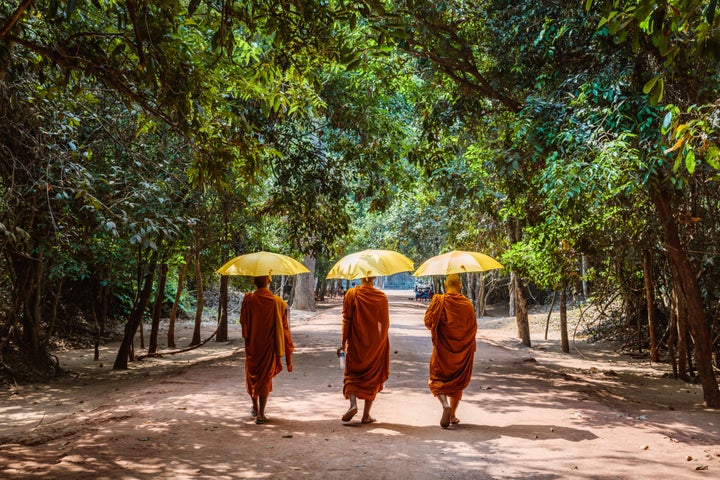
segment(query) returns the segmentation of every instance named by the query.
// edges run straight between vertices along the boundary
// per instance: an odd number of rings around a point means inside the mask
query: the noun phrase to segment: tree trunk
[[[190,346],[200,345],[201,341],[201,331],[202,317],[204,305],[204,295],[202,275],[200,263],[200,257],[199,252],[197,252],[194,260],[196,287],[197,285],[197,302],[196,311],[193,334]]]
[[[296,276],[296,283],[293,307],[298,310],[311,311],[315,311],[314,291],[314,279],[315,265],[316,261],[314,257],[306,255],[303,264],[311,271],[308,273],[300,274]]]
[[[160,269],[160,273],[153,309],[150,335],[148,353],[152,354],[156,353],[158,344],[157,339],[162,311],[162,306],[165,295],[165,290],[168,268],[167,263],[163,262]]]
[[[289,298],[287,302],[289,307],[292,306],[293,308],[295,304],[296,288],[298,284],[297,278],[296,278],[292,281],[289,296]]]
[[[527,304],[523,281],[519,276],[513,273],[511,276],[513,285],[515,314],[518,330],[518,335],[524,345],[530,347],[531,345]],[[515,219],[511,219],[508,223],[508,237],[511,244],[515,244],[521,240],[522,232],[520,222]]]
[[[516,321],[518,326],[519,336],[523,345],[530,347],[531,343],[529,325],[527,306],[527,301],[525,297],[524,286],[522,281],[519,276],[515,275],[515,295],[516,317]]]
[[[712,341],[709,330],[709,325],[705,318],[701,293],[697,280],[697,272],[689,257],[686,249],[681,243],[676,222],[673,217],[670,205],[670,193],[665,185],[659,185],[657,190],[651,188],[651,195],[664,231],[666,252],[671,265],[680,281],[678,286],[683,297],[687,312],[687,321],[694,343],[696,365],[703,389],[703,395],[706,406],[713,408],[720,408],[720,391],[713,367],[712,360]]]
[[[659,357],[657,331],[657,319],[655,305],[655,299],[652,278],[652,258],[650,250],[646,249],[643,253],[643,267],[645,292],[647,307],[647,315],[650,345],[650,357],[652,362],[659,362]]]
[[[441,293],[446,293],[444,290],[444,282],[442,278],[440,277],[433,276],[432,278],[433,292],[434,294]],[[429,301],[433,300],[430,297]]]
[[[97,306],[98,300],[102,301],[102,292],[99,296],[94,293],[94,287],[95,283],[93,281],[93,292],[90,299],[90,311],[95,327],[94,352],[94,361],[99,361],[99,347],[101,339],[101,330],[99,316],[97,311],[99,306]]]
[[[485,315],[486,311],[485,286],[485,275],[478,275],[478,280],[476,290],[476,303],[475,307],[477,315],[481,317]]]
[[[582,253],[581,258],[581,272],[583,300],[587,301],[589,294],[589,288],[586,279],[586,275],[588,268],[588,260],[586,255]]]
[[[227,275],[223,275],[220,282],[219,309],[219,315],[218,326],[216,336],[216,342],[226,342],[228,339],[228,300],[229,278]]]
[[[94,346],[94,361],[98,361],[100,357],[99,352],[99,346],[104,336],[107,317],[109,307],[111,278],[108,278],[100,293],[100,312],[99,317],[95,313],[95,316],[99,318],[96,321],[97,325],[97,334]]]
[[[562,350],[565,353],[570,353],[569,341],[568,337],[567,318],[567,296],[565,287],[560,292],[560,302],[559,306],[560,322],[560,327]]]
[[[318,281],[318,286],[316,290],[317,292],[317,296],[319,301],[324,301],[328,290],[328,281]]]
[[[167,343],[169,348],[176,348],[175,337],[175,324],[181,296],[183,289],[184,279],[189,261],[190,263],[192,249],[190,248],[186,254],[183,264],[178,275],[177,288],[174,301],[170,315],[167,336]]]
[[[546,321],[546,325],[544,338],[546,341],[548,337],[549,325],[557,297],[557,290],[554,290],[552,299],[548,314]]]
[[[290,277],[282,275],[281,277],[279,291],[275,293],[280,296],[284,299],[285,299],[285,293],[286,287],[288,283],[288,278]]]
[[[671,362],[673,373],[673,377],[678,380],[679,376],[678,365],[676,354],[675,343],[677,332],[677,311],[678,307],[677,294],[673,288],[671,296],[671,302],[669,326],[668,332],[669,332],[667,341],[668,355]]]
[[[516,316],[515,291],[515,276],[514,272],[510,272],[510,280],[508,286],[509,295],[508,314],[510,316]]]
[[[642,353],[643,345],[643,338],[642,334],[643,330],[642,306],[635,303],[637,302],[632,302],[629,306],[629,312],[631,315],[633,311],[635,318],[636,342],[636,346],[638,354]]]
[[[136,279],[137,287],[134,301],[135,305],[139,301],[139,297],[143,288],[142,285],[144,275],[143,274],[144,263],[143,262],[143,249],[142,245],[138,245],[137,252],[138,253]],[[144,335],[142,321],[138,324],[140,340],[140,347],[144,348]],[[134,360],[134,342],[131,342],[128,355],[130,360]],[[137,331],[137,330],[133,334],[133,338]]]
[[[132,350],[134,338],[148,304],[152,291],[153,282],[155,269],[157,264],[158,252],[154,250],[147,268],[142,289],[139,294],[125,326],[124,335],[115,360],[113,370],[123,370],[128,368],[128,363]]]
[[[11,312],[10,318],[19,318],[22,325],[21,349],[26,364],[33,370],[34,374],[44,377],[61,371],[60,367],[47,351],[46,344],[43,340],[42,311],[41,307],[43,270],[44,262],[42,256],[35,258],[13,251],[11,257],[16,280],[14,285],[13,294],[15,301],[14,313]]]
[[[689,380],[688,370],[689,371],[687,359],[688,355],[687,328],[687,312],[682,295],[678,293],[677,297],[678,299],[676,321],[677,319],[677,346],[678,374],[679,378],[686,381]]]
[[[50,323],[46,329],[46,339],[49,339],[54,334],[55,330],[55,326],[57,319],[57,314],[58,306],[62,297],[62,291],[65,280],[66,282],[66,277],[59,278],[57,289],[54,300],[53,305],[52,312],[48,323]],[[94,307],[94,296],[91,301]]]

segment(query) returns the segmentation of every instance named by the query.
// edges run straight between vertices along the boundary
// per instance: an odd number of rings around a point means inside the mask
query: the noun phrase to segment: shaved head
[[[266,287],[270,284],[270,280],[271,282],[270,276],[255,276],[253,280],[254,283],[257,288],[261,288]]]
[[[446,288],[451,288],[456,289],[459,291],[462,287],[462,283],[460,277],[456,274],[451,274],[447,276],[445,280],[445,284]]]

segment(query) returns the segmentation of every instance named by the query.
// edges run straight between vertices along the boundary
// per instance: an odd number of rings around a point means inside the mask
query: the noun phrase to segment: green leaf
[[[686,153],[685,164],[687,169],[690,174],[693,174],[695,170],[696,166],[696,159],[695,154],[693,150],[689,150],[687,154]]]
[[[705,157],[706,162],[713,168],[720,171],[720,149],[712,144],[707,150]]]
[[[667,134],[672,124],[673,115],[671,111],[668,111],[664,117],[662,127],[662,132],[663,134]]]
[[[682,162],[682,155],[678,155],[674,164],[673,168],[673,172],[676,173],[677,173]]]
[[[657,75],[653,77],[644,85],[643,89],[643,93],[648,94],[651,92],[654,87],[656,83],[660,77],[661,76]]]
[[[658,78],[654,85],[650,94],[650,103],[653,105],[658,105],[663,98],[664,90],[664,81],[662,78]]]

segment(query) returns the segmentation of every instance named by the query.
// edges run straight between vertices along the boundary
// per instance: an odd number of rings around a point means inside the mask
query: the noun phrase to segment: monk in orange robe
[[[389,310],[387,296],[373,286],[374,276],[362,280],[361,285],[347,291],[344,297],[342,315],[343,319],[341,345],[337,352],[346,351],[346,362],[344,376],[343,396],[350,401],[350,407],[342,418],[342,422],[349,422],[358,411],[357,398],[365,400],[361,423],[371,423],[376,421],[370,415],[370,410],[377,393],[381,391],[385,382],[389,376],[390,349],[388,336],[389,324]]]
[[[429,368],[429,387],[434,396],[438,398],[443,408],[440,424],[443,428],[460,422],[455,414],[461,399],[463,391],[468,385],[472,376],[473,365],[476,342],[477,321],[472,303],[460,293],[462,286],[459,276],[451,273],[445,280],[445,294],[434,296],[425,314],[424,320],[427,328],[431,330],[433,347]]]
[[[287,317],[287,305],[282,298],[273,294],[268,287],[271,280],[269,276],[254,277],[256,291],[245,294],[241,307],[240,320],[245,346],[245,373],[247,390],[252,400],[252,412],[257,424],[267,423],[268,419],[265,414],[265,409],[269,395],[272,390],[272,378],[282,371],[281,356],[285,356],[288,371],[292,372],[292,353],[294,349]],[[282,335],[278,330],[281,325]]]

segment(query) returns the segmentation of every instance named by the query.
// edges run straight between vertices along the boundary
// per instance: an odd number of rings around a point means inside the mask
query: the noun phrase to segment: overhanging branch
[[[61,46],[50,47],[26,40],[22,38],[7,34],[5,38],[30,50],[50,60],[59,66],[71,70],[81,71],[97,78],[116,91],[142,107],[146,111],[165,122],[172,127],[177,127],[176,123],[164,112],[156,106],[151,104],[149,100],[141,94],[137,92],[127,83],[123,80],[124,76],[123,72],[113,68],[94,59],[83,56],[80,51],[68,52]]]
[[[23,0],[13,13],[0,28],[0,39],[4,38],[8,33],[17,23],[22,15],[25,11],[33,2],[33,0]]]

